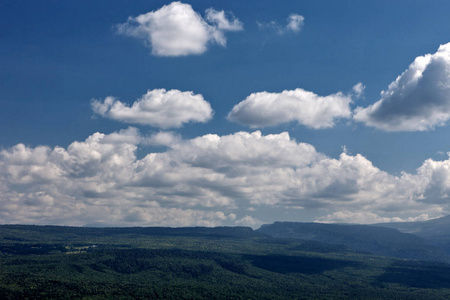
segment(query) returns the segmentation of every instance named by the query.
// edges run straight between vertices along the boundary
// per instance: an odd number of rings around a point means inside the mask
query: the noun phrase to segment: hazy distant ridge
[[[396,229],[369,225],[351,225],[289,222],[275,222],[274,224],[261,226],[257,231],[276,238],[287,238],[294,239],[309,240],[332,244],[345,246],[349,249],[355,251],[408,259],[414,259],[434,261],[450,261],[450,256],[439,248],[431,244],[424,238],[408,233],[403,233]]]

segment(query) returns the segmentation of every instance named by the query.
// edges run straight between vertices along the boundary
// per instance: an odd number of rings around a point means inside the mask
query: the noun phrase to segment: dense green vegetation
[[[83,228],[48,226],[30,226],[6,225],[0,227],[0,299],[118,299],[304,299],[445,299],[450,297],[450,264],[396,259],[349,251],[347,247],[314,241],[272,238],[244,227],[228,228]]]

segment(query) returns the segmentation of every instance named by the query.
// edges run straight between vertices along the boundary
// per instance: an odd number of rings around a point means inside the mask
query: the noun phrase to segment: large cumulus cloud
[[[381,99],[375,103],[366,108],[357,108],[354,116],[356,120],[377,128],[388,131],[423,131],[432,129],[437,126],[444,125],[450,118],[450,43],[441,45],[436,53],[417,57],[407,70],[402,73],[395,81],[390,84],[388,90],[381,93]]]
[[[194,11],[191,5],[178,2],[174,2],[164,6],[158,10],[150,12],[134,17],[130,17],[126,23],[117,25],[118,33],[136,38],[143,39],[152,50],[152,55],[163,56],[180,56],[204,53],[207,49],[209,44],[216,43],[222,46],[226,45],[225,31],[238,31],[243,29],[241,22],[232,16],[227,16],[224,11],[217,11],[211,8],[207,9],[205,19],[201,15]]]
[[[318,219],[323,221],[370,222],[406,219],[412,215],[420,218],[438,216],[449,212],[450,178],[450,160],[436,161],[429,159],[414,174],[404,173],[399,176],[394,176],[382,171],[361,155],[350,155],[344,152],[337,158],[332,158],[316,151],[312,145],[296,142],[287,133],[263,135],[259,132],[240,132],[222,136],[210,134],[187,140],[170,133],[162,132],[149,136],[143,136],[134,128],[108,134],[95,133],[83,141],[74,142],[66,148],[41,146],[30,147],[20,144],[0,152],[0,219],[5,223],[61,224],[78,225],[98,223],[112,225],[156,225],[173,226],[256,225],[277,220],[281,216],[259,214],[260,209],[309,210],[319,211]],[[140,159],[136,155],[137,148],[148,144],[165,146],[168,150],[149,153]]]
[[[205,122],[211,119],[213,114],[212,108],[208,102],[204,100],[203,96],[199,94],[196,95],[191,92],[183,92],[176,90],[154,89],[156,90],[150,90],[144,95],[130,106],[121,102],[113,97],[108,97],[103,101],[93,100],[91,104],[93,111],[101,116],[128,123],[148,125],[161,128],[177,128],[188,122]]]
[[[350,104],[352,101],[351,97],[338,93],[322,97],[312,92],[298,88],[294,90],[286,90],[280,93],[275,93],[263,92],[253,93],[240,103],[234,106],[228,117],[229,120],[247,125],[253,128],[260,127],[274,126],[283,123],[294,121],[311,128],[318,129],[333,127],[336,119],[343,118],[351,118],[351,113]]]

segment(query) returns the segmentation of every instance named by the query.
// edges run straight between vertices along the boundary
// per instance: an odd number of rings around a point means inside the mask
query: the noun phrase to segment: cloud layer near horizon
[[[66,148],[40,146],[32,148],[20,144],[0,152],[0,219],[4,223],[20,223],[82,225],[96,223],[122,225],[192,226],[241,225],[259,226],[262,222],[274,222],[258,213],[258,208],[273,208],[289,210],[315,209],[323,212],[321,221],[372,222],[406,219],[412,215],[422,219],[450,212],[448,205],[450,190],[450,160],[436,161],[429,159],[413,174],[403,173],[397,177],[382,171],[361,155],[350,155],[343,153],[336,159],[317,152],[312,145],[295,142],[287,132],[265,136],[258,132],[240,132],[222,136],[210,134],[187,140],[166,131],[145,137],[134,128],[108,134],[96,133],[81,142],[74,142]],[[147,144],[167,146],[167,151],[148,154],[140,159],[136,155],[137,148]]]
[[[209,103],[199,94],[196,95],[191,92],[183,92],[176,90],[154,89],[156,90],[150,90],[130,106],[121,102],[113,97],[108,97],[103,101],[93,100],[91,104],[92,108],[95,113],[108,118],[127,123],[148,125],[165,129],[181,127],[184,123],[193,122],[208,122],[212,117],[213,111]]]
[[[175,56],[196,55],[204,53],[211,43],[216,43],[222,46],[226,45],[225,31],[239,31],[243,29],[242,23],[231,15],[226,15],[224,11],[217,11],[212,8],[207,9],[204,18],[198,13],[194,11],[191,5],[178,2],[173,2],[154,11],[134,17],[130,17],[126,23],[117,25],[117,33],[141,39],[143,39],[152,50],[152,54],[158,56]]]
[[[444,45],[441,45],[436,53],[417,57],[411,65],[393,82],[389,85],[388,90],[381,93],[381,99],[368,107],[364,108],[358,107],[355,111],[354,119],[368,125],[382,130],[389,131],[424,131],[433,129],[437,126],[444,125],[450,118],[450,42]]]
[[[298,88],[294,90],[286,90],[280,93],[273,93],[265,92],[253,93],[240,103],[234,106],[228,117],[229,121],[234,121],[254,128],[261,127],[273,126],[294,121],[311,128],[318,129],[333,127],[336,119],[343,118],[350,118],[351,114],[350,103],[352,103],[351,97],[338,93],[322,97],[311,92]]]

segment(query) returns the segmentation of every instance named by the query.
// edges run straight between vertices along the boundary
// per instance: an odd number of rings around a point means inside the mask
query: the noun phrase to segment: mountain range
[[[441,218],[418,222],[386,223],[382,223],[371,225],[337,224],[312,223],[290,222],[278,222],[264,225],[256,231],[278,239],[296,239],[334,245],[339,245],[351,251],[361,252],[407,259],[450,262],[450,216],[446,216]]]

